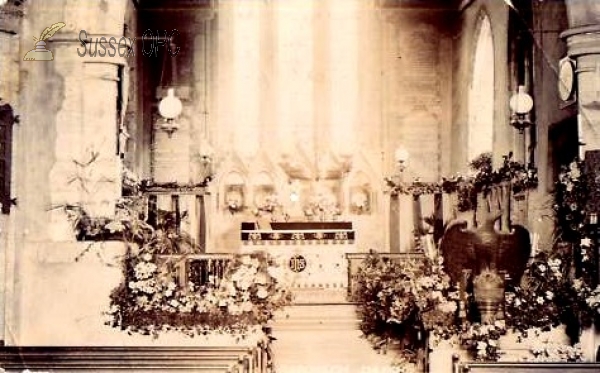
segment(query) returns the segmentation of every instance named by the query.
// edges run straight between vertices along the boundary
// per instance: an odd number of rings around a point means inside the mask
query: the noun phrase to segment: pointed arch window
[[[469,105],[468,126],[468,160],[470,161],[485,152],[491,152],[493,149],[494,131],[494,73],[495,69],[494,48],[492,32],[490,20],[487,15],[483,15],[480,20],[475,44],[471,82],[468,100]]]

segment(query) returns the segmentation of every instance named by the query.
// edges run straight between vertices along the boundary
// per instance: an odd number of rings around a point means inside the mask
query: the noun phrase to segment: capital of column
[[[583,150],[600,149],[600,136],[597,130],[600,126],[600,78],[598,74],[600,70],[600,24],[574,27],[562,33],[561,36],[566,41],[568,49],[567,55],[576,60],[577,64],[576,74],[577,78],[577,95],[578,107],[580,115],[580,123],[579,134],[583,144]]]
[[[595,25],[589,25],[571,28],[561,33],[560,37],[566,41],[568,49],[568,56],[575,58],[582,55],[595,54],[600,54],[600,24]]]

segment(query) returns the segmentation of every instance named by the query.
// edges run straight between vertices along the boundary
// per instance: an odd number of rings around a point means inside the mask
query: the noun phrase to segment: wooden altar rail
[[[348,276],[348,283],[347,294],[349,301],[355,301],[356,299],[355,294],[358,289],[357,288],[358,275],[359,269],[364,261],[371,253],[346,253],[345,255],[347,260]],[[422,253],[418,252],[408,252],[404,253],[375,253],[381,258],[393,261],[424,260],[426,256]]]
[[[202,254],[166,255],[159,255],[158,258],[160,265],[174,275],[180,287],[187,287],[190,282],[197,286],[203,286],[207,285],[218,286],[223,278],[228,264],[233,259],[233,254],[225,253],[206,253]]]
[[[235,373],[269,373],[271,370],[269,366],[269,346],[262,342],[255,346],[206,346],[184,347],[155,347],[121,346],[117,347],[99,346],[58,346],[44,347],[40,346],[12,347],[0,347],[0,368],[7,372],[22,372],[26,370],[45,372],[95,372],[99,371],[108,372],[146,372],[150,371],[171,372]]]
[[[143,192],[148,202],[148,223],[156,227],[159,216],[159,211],[167,211],[174,214],[175,222],[178,231],[183,230],[189,234],[194,244],[198,246],[203,253],[206,249],[206,209],[205,198],[206,192],[204,187],[154,187],[148,188]]]

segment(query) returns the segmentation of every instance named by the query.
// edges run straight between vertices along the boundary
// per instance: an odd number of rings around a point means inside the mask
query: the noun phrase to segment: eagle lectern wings
[[[509,233],[499,232],[494,227],[495,222],[500,218],[501,213],[489,217],[478,229],[468,229],[466,221],[458,221],[450,224],[447,228],[441,241],[440,246],[446,269],[453,282],[457,283],[461,282],[463,269],[471,270],[474,276],[478,275],[482,271],[487,268],[499,271],[505,271],[510,276],[509,283],[518,286],[531,253],[531,244],[529,232],[526,228],[520,225],[513,225]]]

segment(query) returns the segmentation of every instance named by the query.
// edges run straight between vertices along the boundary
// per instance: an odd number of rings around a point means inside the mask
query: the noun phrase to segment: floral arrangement
[[[244,199],[241,191],[234,189],[230,189],[232,190],[227,191],[225,205],[226,203],[226,208],[232,215],[236,213],[240,212],[244,210],[244,206],[243,201]]]
[[[562,241],[576,243],[585,237],[587,232],[582,231],[585,226],[585,205],[589,196],[589,191],[587,185],[587,179],[583,172],[583,164],[581,160],[576,160],[570,163],[568,167],[562,167],[558,180],[555,185],[554,198],[554,210],[556,218],[557,232]]]
[[[352,193],[351,202],[351,209],[354,214],[360,215],[364,213],[369,213],[370,209],[369,202],[369,198],[366,190],[359,190]]]
[[[545,356],[549,359],[561,351],[565,354],[565,361],[576,355],[576,347],[581,329],[590,325],[599,312],[600,302],[600,287],[593,290],[580,278],[573,278],[572,263],[567,251],[558,250],[551,257],[542,251],[529,263],[520,286],[509,287],[505,293],[504,322],[482,323],[471,313],[468,320],[461,324],[457,316],[458,294],[448,281],[441,262],[427,258],[395,261],[373,253],[366,258],[358,273],[358,299],[363,313],[362,330],[378,348],[392,340],[400,340],[410,350],[419,346],[413,331],[416,325],[420,332],[430,335],[434,344],[443,339],[457,341],[477,360],[498,360],[502,354],[497,341],[509,330],[517,332],[518,342],[529,336],[535,336],[536,331],[546,331],[563,324],[572,344],[562,346],[552,354],[547,349],[543,354],[532,351],[534,355],[541,359]]]
[[[334,197],[321,194],[319,194],[310,198],[309,203],[303,208],[305,216],[309,219],[314,219],[315,217],[319,217],[322,220],[334,219],[341,214],[341,210],[339,206],[336,202]]]
[[[357,275],[358,295],[363,317],[361,328],[377,347],[385,348],[391,340],[401,340],[405,346],[415,347],[422,343],[426,330],[443,332],[454,324],[458,294],[451,286],[449,277],[443,272],[440,258],[432,260],[426,257],[415,259],[398,260],[382,257],[376,253],[371,253],[365,260]]]
[[[563,167],[555,185],[554,196],[554,206],[557,243],[570,245],[578,272],[576,275],[589,284],[594,283],[597,276],[597,266],[592,259],[596,248],[592,235],[594,228],[587,224],[585,207],[590,197],[590,192],[588,176],[584,172],[582,160],[575,159],[568,167]]]
[[[585,300],[587,305],[591,309],[594,314],[594,319],[597,323],[599,319],[600,321],[600,285],[593,290],[589,293]]]
[[[573,346],[561,344],[547,342],[545,343],[537,344],[529,350],[533,357],[526,361],[539,362],[584,362],[584,354],[579,343]]]
[[[125,260],[125,279],[112,293],[108,324],[131,333],[140,333],[157,337],[160,331],[175,330],[191,335],[217,331],[241,334],[253,327],[264,325],[272,318],[275,311],[289,304],[291,300],[291,294],[287,289],[284,272],[265,253],[260,253],[236,256],[230,263],[222,281],[210,281],[198,287],[192,280],[186,284],[179,284],[160,257],[151,250],[142,250],[136,254],[130,253]]]
[[[502,353],[499,347],[498,341],[502,335],[506,334],[506,329],[504,323],[497,321],[492,324],[484,323],[475,323],[471,324],[467,323],[461,330],[459,337],[461,343],[471,354],[476,361],[495,361],[499,359]]]
[[[235,256],[230,260],[222,278],[211,277],[206,283],[190,276],[185,283],[180,283],[177,267],[184,265],[189,255],[200,253],[199,249],[187,234],[178,230],[174,213],[159,211],[157,224],[152,226],[146,222],[142,212],[147,201],[143,197],[133,196],[121,199],[118,203],[115,217],[105,223],[99,232],[107,231],[123,240],[129,249],[123,259],[123,280],[113,291],[110,297],[110,308],[107,314],[107,324],[131,333],[138,333],[157,337],[161,331],[175,330],[189,335],[204,334],[211,332],[227,332],[244,338],[246,332],[264,326],[273,316],[273,312],[290,303],[291,298],[285,273],[269,255],[262,253]],[[85,222],[79,218],[76,222]]]
[[[260,216],[264,214],[273,214],[276,210],[281,208],[282,206],[281,202],[276,194],[271,194],[266,196],[263,201],[253,212],[255,216]]]
[[[506,292],[505,305],[505,313],[507,324],[524,338],[532,327],[545,331],[562,324],[566,325],[566,331],[572,342],[577,343],[581,328],[590,326],[593,320],[593,311],[586,302],[592,292],[591,288],[580,278],[572,278],[571,271],[572,265],[567,253],[559,251],[550,256],[544,253],[536,255],[526,269],[521,286],[510,289]]]

